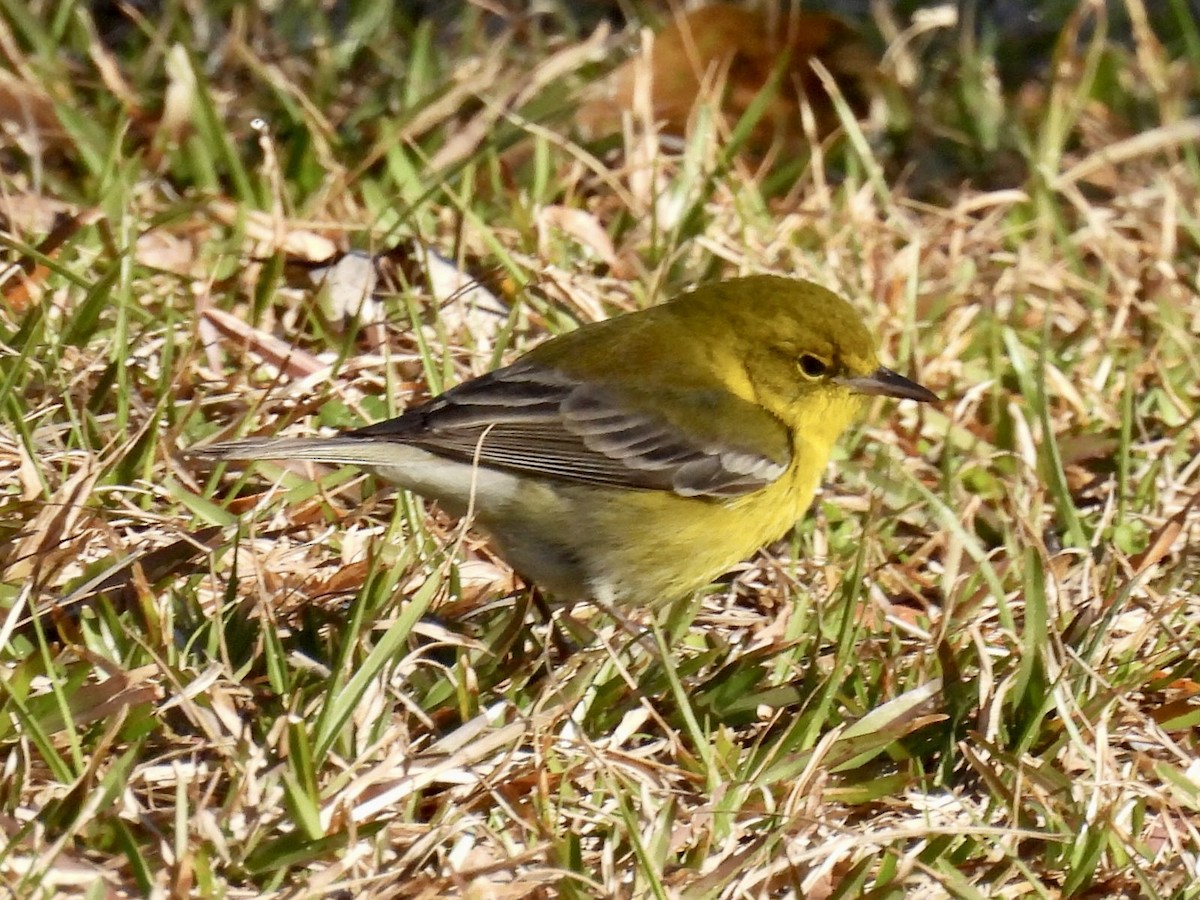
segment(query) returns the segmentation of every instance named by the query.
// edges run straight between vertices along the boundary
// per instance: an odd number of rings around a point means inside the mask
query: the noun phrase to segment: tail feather
[[[204,447],[191,448],[186,452],[193,457],[217,460],[247,460],[270,459],[303,460],[370,467],[396,464],[397,458],[404,455],[401,445],[377,440],[362,440],[340,436],[326,438],[253,438],[219,443]]]

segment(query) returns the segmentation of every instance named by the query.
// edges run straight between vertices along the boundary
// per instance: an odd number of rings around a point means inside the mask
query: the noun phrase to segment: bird
[[[922,402],[938,400],[929,389],[879,364],[875,341],[852,304],[811,281],[772,275],[752,275],[703,284],[663,303],[589,324],[547,340],[501,368],[459,384],[387,421],[324,437],[254,437],[190,450],[209,460],[304,460],[358,466],[440,505],[484,533],[516,572],[558,601],[588,600],[616,608],[657,608],[695,592],[793,527],[811,503],[835,442],[875,395]]]

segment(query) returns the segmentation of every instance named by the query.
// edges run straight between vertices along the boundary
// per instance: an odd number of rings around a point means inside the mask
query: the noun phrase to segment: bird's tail
[[[325,438],[252,438],[190,448],[186,452],[188,456],[214,460],[304,460],[335,464],[344,464],[371,467],[394,464],[398,456],[397,447],[388,441],[358,439],[344,435]]]

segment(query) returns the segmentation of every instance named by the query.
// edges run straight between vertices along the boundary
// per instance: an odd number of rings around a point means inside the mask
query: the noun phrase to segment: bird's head
[[[759,402],[793,427],[839,433],[859,411],[869,396],[878,395],[929,403],[938,397],[919,384],[879,364],[875,340],[855,309],[838,295],[812,282],[773,276],[750,276],[707,286],[701,301],[711,305],[711,313],[727,321],[729,340],[741,346],[737,356],[745,361],[746,373]]]

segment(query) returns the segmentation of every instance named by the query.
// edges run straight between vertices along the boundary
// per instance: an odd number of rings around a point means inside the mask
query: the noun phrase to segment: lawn
[[[902,20],[883,3],[858,29],[879,63],[870,110],[857,108],[841,61],[821,70],[836,99],[771,145],[761,128],[777,110],[763,101],[723,117],[705,90],[684,135],[657,134],[644,101],[599,124],[584,113],[646,39],[635,22],[579,19],[580,4],[544,3],[535,17],[472,7],[418,17],[415,4],[128,3],[0,2],[0,884],[19,897],[1191,897],[1200,890],[1200,29],[1185,3],[1079,3],[1046,58],[1002,80],[996,44],[942,10]],[[591,634],[571,652],[554,643],[525,583],[464,523],[351,467],[215,466],[185,453],[191,445],[252,434],[302,434],[376,422],[579,324],[651,305],[702,281],[762,271],[811,279],[849,298],[879,337],[881,359],[942,396],[930,407],[879,400],[840,443],[814,506],[793,532],[699,595],[659,610],[570,609]]]

